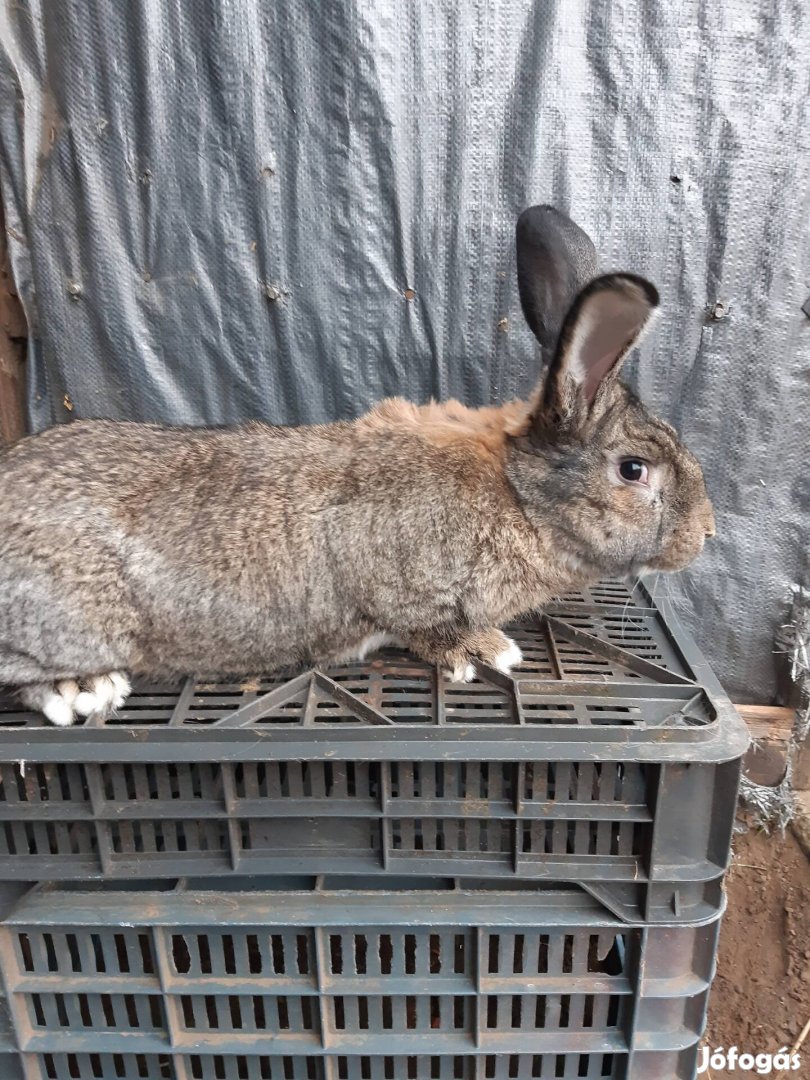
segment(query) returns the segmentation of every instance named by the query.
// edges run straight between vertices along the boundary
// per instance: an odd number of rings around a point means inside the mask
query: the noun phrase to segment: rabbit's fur
[[[521,660],[519,650],[496,627],[566,591],[605,576],[682,568],[696,556],[715,527],[700,468],[669,426],[652,416],[614,376],[657,304],[653,286],[629,274],[596,278],[591,243],[572,222],[548,207],[534,207],[518,223],[519,282],[525,314],[545,349],[558,342],[533,402],[470,410],[456,401],[420,406],[388,399],[354,422],[294,428],[252,423],[234,429],[190,429],[105,421],[76,421],[24,439],[0,455],[0,681],[20,688],[22,699],[59,724],[120,705],[129,690],[126,672],[160,677],[190,672],[238,674],[304,665],[351,656],[396,640],[458,679],[471,679],[478,662],[507,670]],[[638,459],[648,469],[647,483],[629,482],[617,471],[624,458]]]

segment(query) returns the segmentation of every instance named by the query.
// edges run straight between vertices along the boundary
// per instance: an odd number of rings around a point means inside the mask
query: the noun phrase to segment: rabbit
[[[238,675],[349,659],[388,644],[402,645],[456,681],[471,681],[482,664],[507,674],[521,662],[521,651],[498,627],[562,594],[602,578],[682,569],[698,555],[715,525],[700,466],[669,425],[652,416],[616,376],[656,311],[660,298],[651,283],[629,272],[598,276],[594,244],[574,222],[549,205],[523,211],[516,228],[518,283],[522,308],[547,364],[532,400],[476,409],[451,401],[418,405],[394,397],[354,421],[291,428],[254,422],[231,428],[190,428],[83,419],[23,438],[0,454],[0,682],[16,688],[23,703],[62,727],[82,716],[105,717],[125,702],[134,673],[164,679],[192,672]]]

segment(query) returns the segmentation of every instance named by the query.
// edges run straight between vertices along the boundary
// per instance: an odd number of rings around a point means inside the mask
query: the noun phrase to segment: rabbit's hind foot
[[[60,727],[72,725],[78,716],[107,718],[115,710],[121,707],[131,691],[129,680],[122,672],[111,672],[103,675],[91,676],[80,680],[70,679],[26,685],[20,689],[19,696],[24,705],[41,712],[53,724]]]

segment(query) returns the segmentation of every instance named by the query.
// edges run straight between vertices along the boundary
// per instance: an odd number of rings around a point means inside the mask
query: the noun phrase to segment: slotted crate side
[[[578,598],[568,598],[519,630],[528,661],[514,678],[487,668],[472,685],[446,685],[435,670],[406,655],[386,653],[364,664],[233,684],[207,684],[193,678],[174,688],[147,687],[106,724],[56,729],[10,706],[0,719],[0,880],[69,880],[277,873],[361,873],[506,877],[518,881],[581,882],[624,919],[699,921],[716,914],[729,849],[746,730],[691,643],[651,602],[645,588],[603,583]]]
[[[21,880],[111,878],[250,873],[394,873],[509,876],[517,880],[578,881],[598,889],[600,897],[626,918],[697,921],[717,911],[719,882],[728,858],[739,764],[656,764],[639,762],[291,761],[205,763],[0,764],[0,878]]]
[[[393,892],[365,880],[353,888],[260,892],[181,891],[132,892],[35,889],[22,898],[0,929],[3,977],[15,1037],[30,1077],[62,1078],[88,1055],[119,1055],[123,1063],[140,1054],[176,1076],[206,1076],[212,1062],[245,1060],[257,1069],[281,1069],[280,1059],[300,1060],[305,1075],[337,1077],[366,1057],[384,1070],[383,1058],[396,1062],[393,1075],[407,1075],[413,1055],[472,1076],[508,1076],[502,1061],[510,1059],[529,1076],[552,1077],[560,1055],[573,1075],[643,1077],[648,1054],[682,1062],[700,1037],[714,964],[717,925],[656,927],[623,925],[582,893],[560,890],[510,892],[454,888]]]
[[[16,1042],[6,1000],[4,996],[0,993],[0,1076],[5,1080],[29,1080],[23,1070],[23,1062],[15,1050]]]
[[[368,1055],[338,1055],[316,1058],[293,1054],[277,1058],[253,1054],[217,1054],[147,1055],[95,1053],[21,1054],[26,1071],[24,1080],[695,1080],[696,1050],[690,1047],[684,1051],[588,1054],[514,1054],[450,1055],[426,1054],[374,1056]],[[23,1073],[10,1073],[12,1080],[23,1079]]]

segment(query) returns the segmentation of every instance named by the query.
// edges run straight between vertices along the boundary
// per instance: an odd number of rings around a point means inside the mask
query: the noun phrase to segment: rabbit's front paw
[[[439,665],[445,677],[453,682],[471,682],[476,676],[476,671],[480,664],[509,675],[511,669],[522,662],[522,654],[516,643],[495,627],[483,630],[470,632],[451,648],[434,646],[430,641],[411,642],[411,646],[417,653]]]
[[[474,632],[464,639],[464,646],[479,663],[495,669],[505,674],[509,674],[512,668],[522,662],[522,654],[516,643],[509,638],[500,630],[494,627],[480,631]]]
[[[473,681],[476,673],[474,665],[461,658],[453,668],[445,667],[441,670],[444,678],[453,683],[468,683]]]
[[[494,658],[492,665],[498,670],[508,675],[512,668],[521,664],[523,659],[521,650],[514,641],[504,636],[504,640],[508,643]]]

